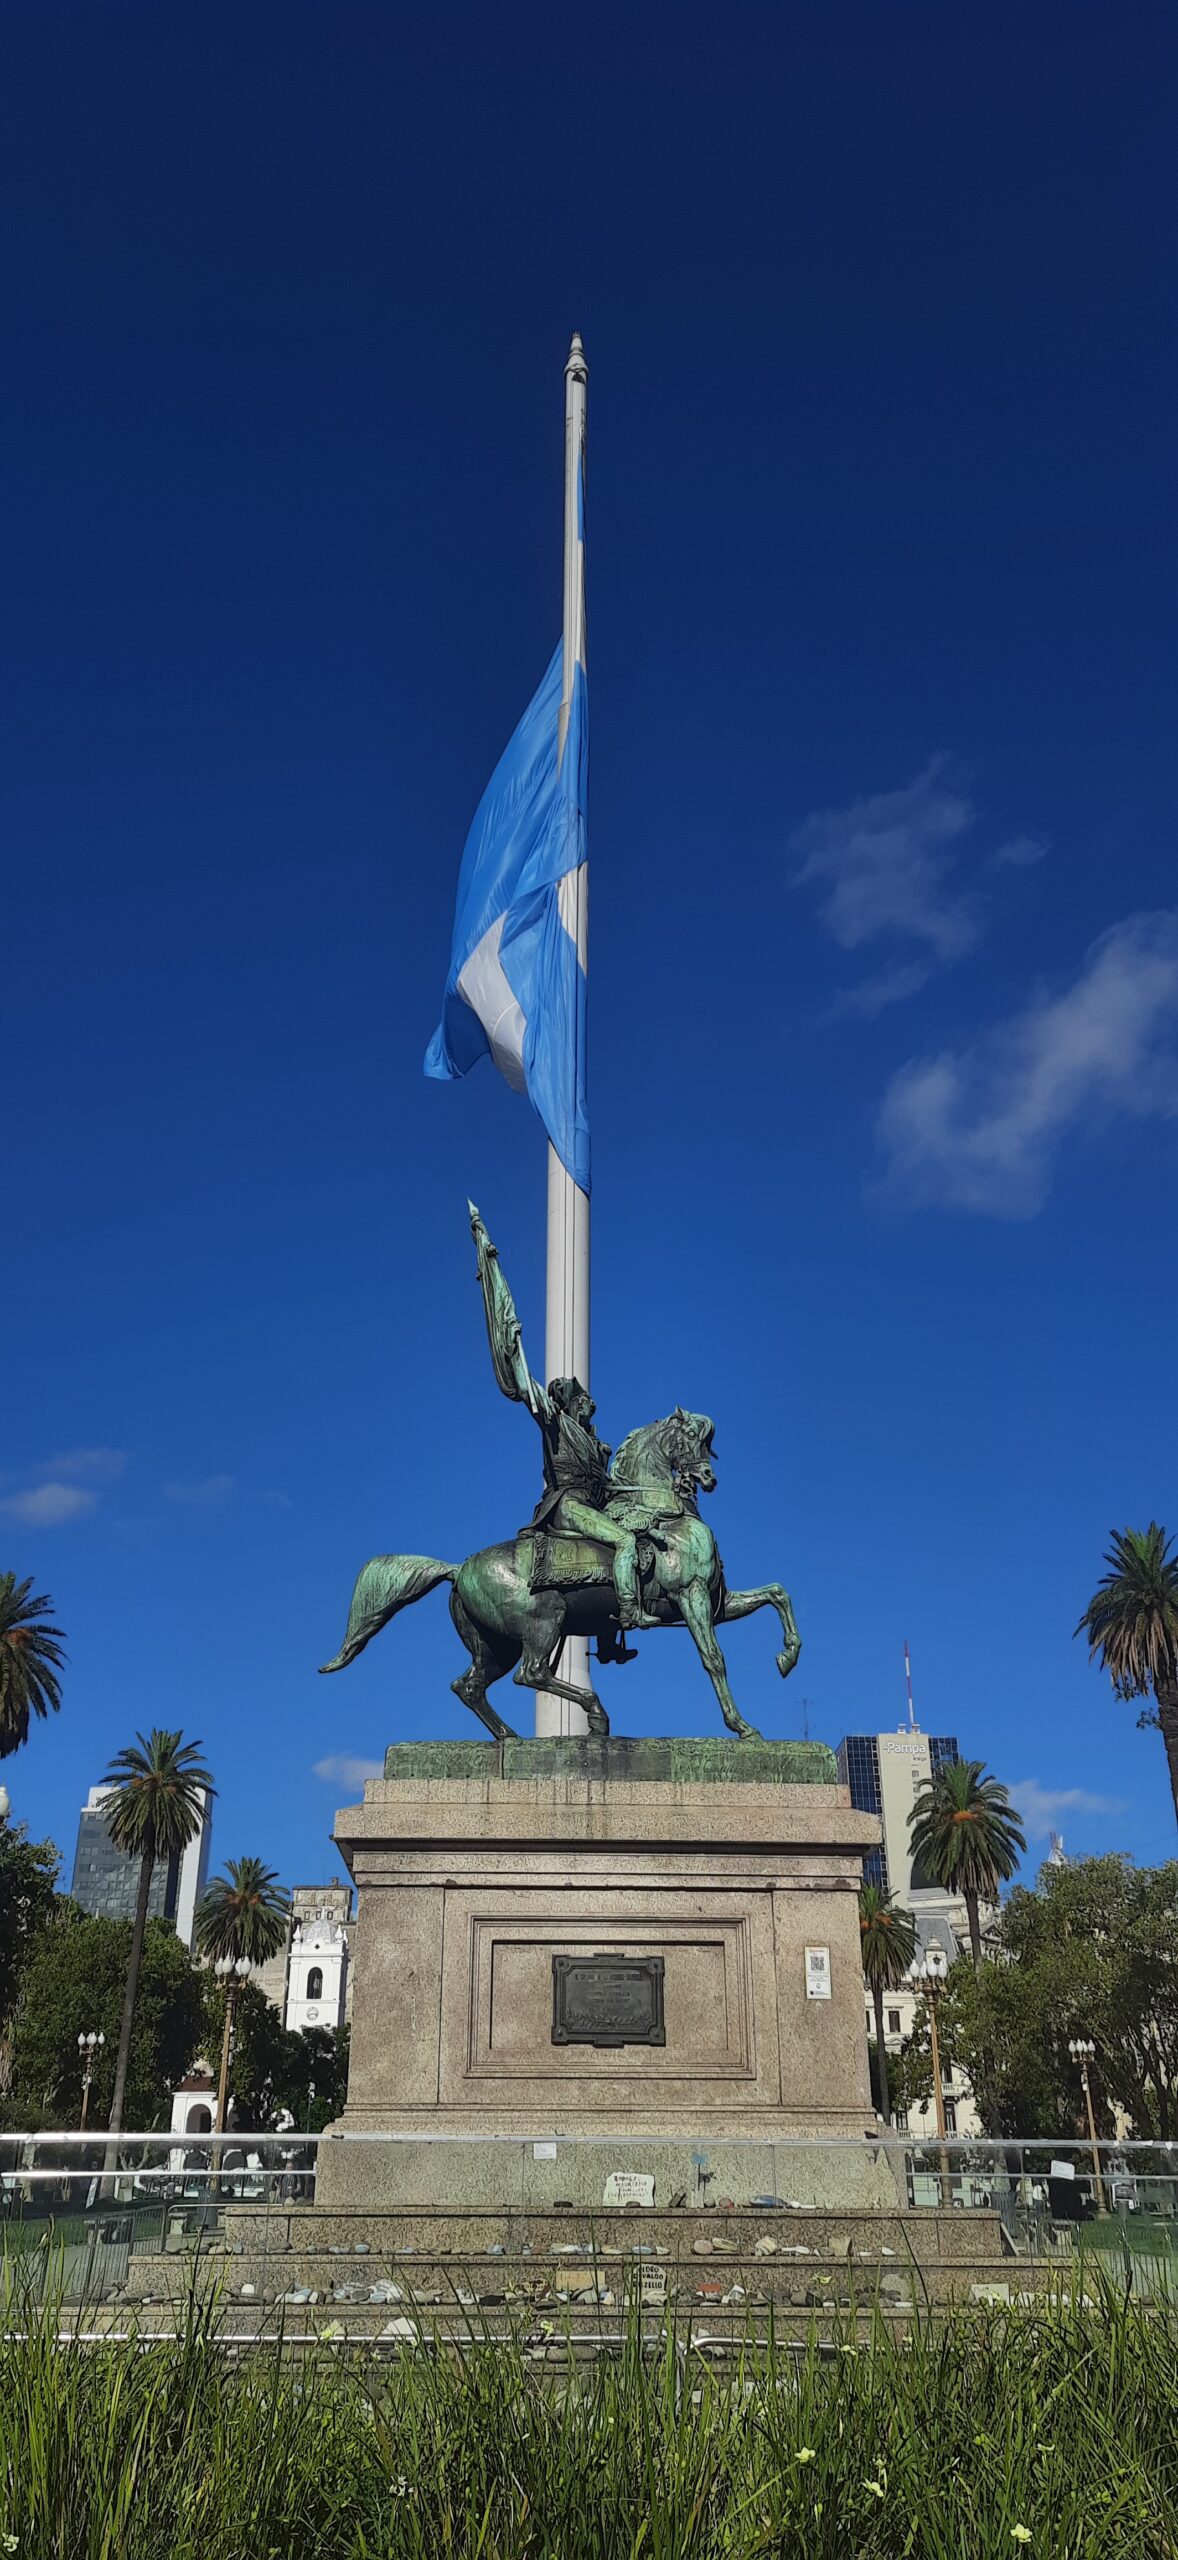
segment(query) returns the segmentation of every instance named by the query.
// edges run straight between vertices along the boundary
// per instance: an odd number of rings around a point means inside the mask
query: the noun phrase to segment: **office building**
[[[882,1886],[915,1912],[924,1907],[943,1908],[948,1897],[912,1864],[907,1824],[918,1792],[945,1765],[959,1757],[956,1737],[929,1737],[912,1724],[887,1733],[848,1735],[838,1744],[836,1756],[841,1781],[849,1787],[854,1808],[877,1815],[883,1827],[883,1844],[865,1859],[865,1880]]]
[[[963,1900],[934,1884],[910,1853],[909,1817],[919,1791],[947,1764],[960,1757],[956,1736],[930,1737],[911,1721],[893,1732],[845,1736],[836,1752],[840,1779],[849,1787],[855,1808],[878,1816],[883,1832],[882,1846],[864,1860],[864,1879],[888,1889],[917,1921],[917,1960],[938,1949],[950,1966],[968,1946],[968,1920]],[[980,2123],[967,2075],[951,2058],[942,2057],[942,2092],[947,2135],[975,2135]],[[907,1983],[884,1995],[885,2045],[900,2052],[912,2034],[922,1993]],[[936,2127],[932,2100],[913,2108],[906,2129],[923,2137]],[[867,2034],[874,2038],[874,2010],[865,1990]]]
[[[111,1788],[103,1785],[92,1787],[80,1816],[71,1889],[72,1899],[91,1916],[133,1919],[139,1883],[140,1860],[117,1849],[109,1834],[105,1809]],[[148,1903],[149,1914],[170,1921],[184,1945],[193,1946],[196,1910],[207,1886],[212,1826],[211,1799],[204,1794],[201,1826],[185,1849],[155,1863]]]

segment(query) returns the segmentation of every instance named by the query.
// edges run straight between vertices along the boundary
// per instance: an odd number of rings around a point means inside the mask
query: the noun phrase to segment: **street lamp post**
[[[950,2167],[945,2146],[947,2135],[942,2082],[937,2003],[947,1975],[947,1959],[942,1949],[933,1945],[910,1969],[909,1978],[915,1989],[924,1996],[928,2012],[936,2124],[941,2158],[942,2202],[949,2202]]]
[[[1069,2053],[1079,2064],[1085,2101],[1092,2158],[1097,2209],[1103,2215],[1107,2210],[1100,2163],[1099,2145],[1096,2130],[1091,2089],[1089,2066],[1095,2055],[1095,2044],[1091,2039],[1071,2038],[1068,2044]]]
[[[251,1971],[251,1962],[245,1955],[235,1958],[227,1954],[215,1960],[213,1969],[216,1977],[225,1986],[226,2004],[216,2115],[213,2131],[219,2134],[224,2133],[227,2107],[227,2088],[237,1994]],[[212,2182],[214,2192],[220,2188],[220,2164],[222,2152],[214,2156]]]
[[[98,2051],[105,2043],[105,2035],[100,2031],[79,2032],[77,2043],[82,2067],[79,2130],[84,2131],[86,2127],[90,2092],[94,2066]]]

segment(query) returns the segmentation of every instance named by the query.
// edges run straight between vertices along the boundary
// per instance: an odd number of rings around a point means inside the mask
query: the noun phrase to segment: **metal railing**
[[[578,2217],[567,2228],[612,2229],[613,2215],[654,2214],[668,2258],[686,2253],[685,2218],[706,2217],[720,2258],[807,2274],[834,2236],[842,2254],[882,2275],[916,2249],[929,2215],[973,2225],[979,2256],[1009,2260],[1008,2277],[1074,2261],[1116,2273],[1151,2298],[1178,2298],[1178,2145],[920,2138],[880,2132],[863,2140],[728,2141],[536,2134],[529,2137],[229,2131],[225,2134],[121,2133],[113,2163],[105,2135],[50,2132],[0,2134],[0,2249],[32,2273],[35,2253],[54,2258],[70,2299],[163,2298],[179,2272],[206,2262],[232,2290],[238,2259],[251,2261],[242,2298],[370,2296],[375,2308],[405,2296],[395,2277],[399,2260],[500,2256],[527,2267],[537,2254],[520,2221],[537,2223],[546,2253],[562,2250],[549,2217]],[[445,2221],[462,2228],[458,2243],[441,2240]],[[592,2243],[569,2236],[565,2256]],[[898,2218],[898,2233],[883,2237],[888,2217]],[[342,2259],[366,2261],[343,2277]],[[318,2281],[304,2282],[300,2254]],[[669,2153],[683,2169],[672,2184]]]

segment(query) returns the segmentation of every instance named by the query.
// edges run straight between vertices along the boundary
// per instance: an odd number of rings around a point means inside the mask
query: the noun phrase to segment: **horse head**
[[[692,1489],[707,1493],[715,1491],[717,1479],[713,1462],[714,1422],[711,1417],[686,1411],[681,1405],[670,1420],[676,1437],[676,1470]]]
[[[629,1434],[617,1451],[611,1472],[613,1482],[649,1502],[665,1493],[677,1501],[685,1498],[694,1503],[697,1491],[709,1492],[715,1489],[716,1477],[711,1455],[715,1426],[710,1417],[685,1411],[680,1405],[674,1413]]]

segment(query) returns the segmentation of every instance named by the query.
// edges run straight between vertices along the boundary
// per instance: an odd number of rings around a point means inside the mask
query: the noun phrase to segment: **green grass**
[[[217,2313],[194,2304],[175,2344],[63,2349],[25,2313],[12,2269],[0,2357],[0,2548],[34,2560],[403,2560],[803,2560],[1010,2560],[1024,2550],[1059,2560],[1174,2560],[1178,2552],[1178,2319],[1151,2315],[1109,2288],[1091,2309],[1073,2297],[1035,2315],[992,2305],[963,2310],[897,2344],[882,2330],[866,2353],[750,2349],[739,2369],[720,2373],[670,2347],[647,2358],[631,2333],[618,2360],[579,2370],[530,2362],[522,2347],[478,2345],[463,2357],[412,2351],[390,2367],[323,2349],[314,2364],[272,2347],[231,2358],[217,2339]]]
[[[1178,2255],[1178,2225],[1171,2219],[1153,2215],[1134,2218],[1108,2216],[1080,2225],[1076,2234],[1080,2251],[1091,2250],[1122,2254],[1126,2252],[1161,2258]]]

